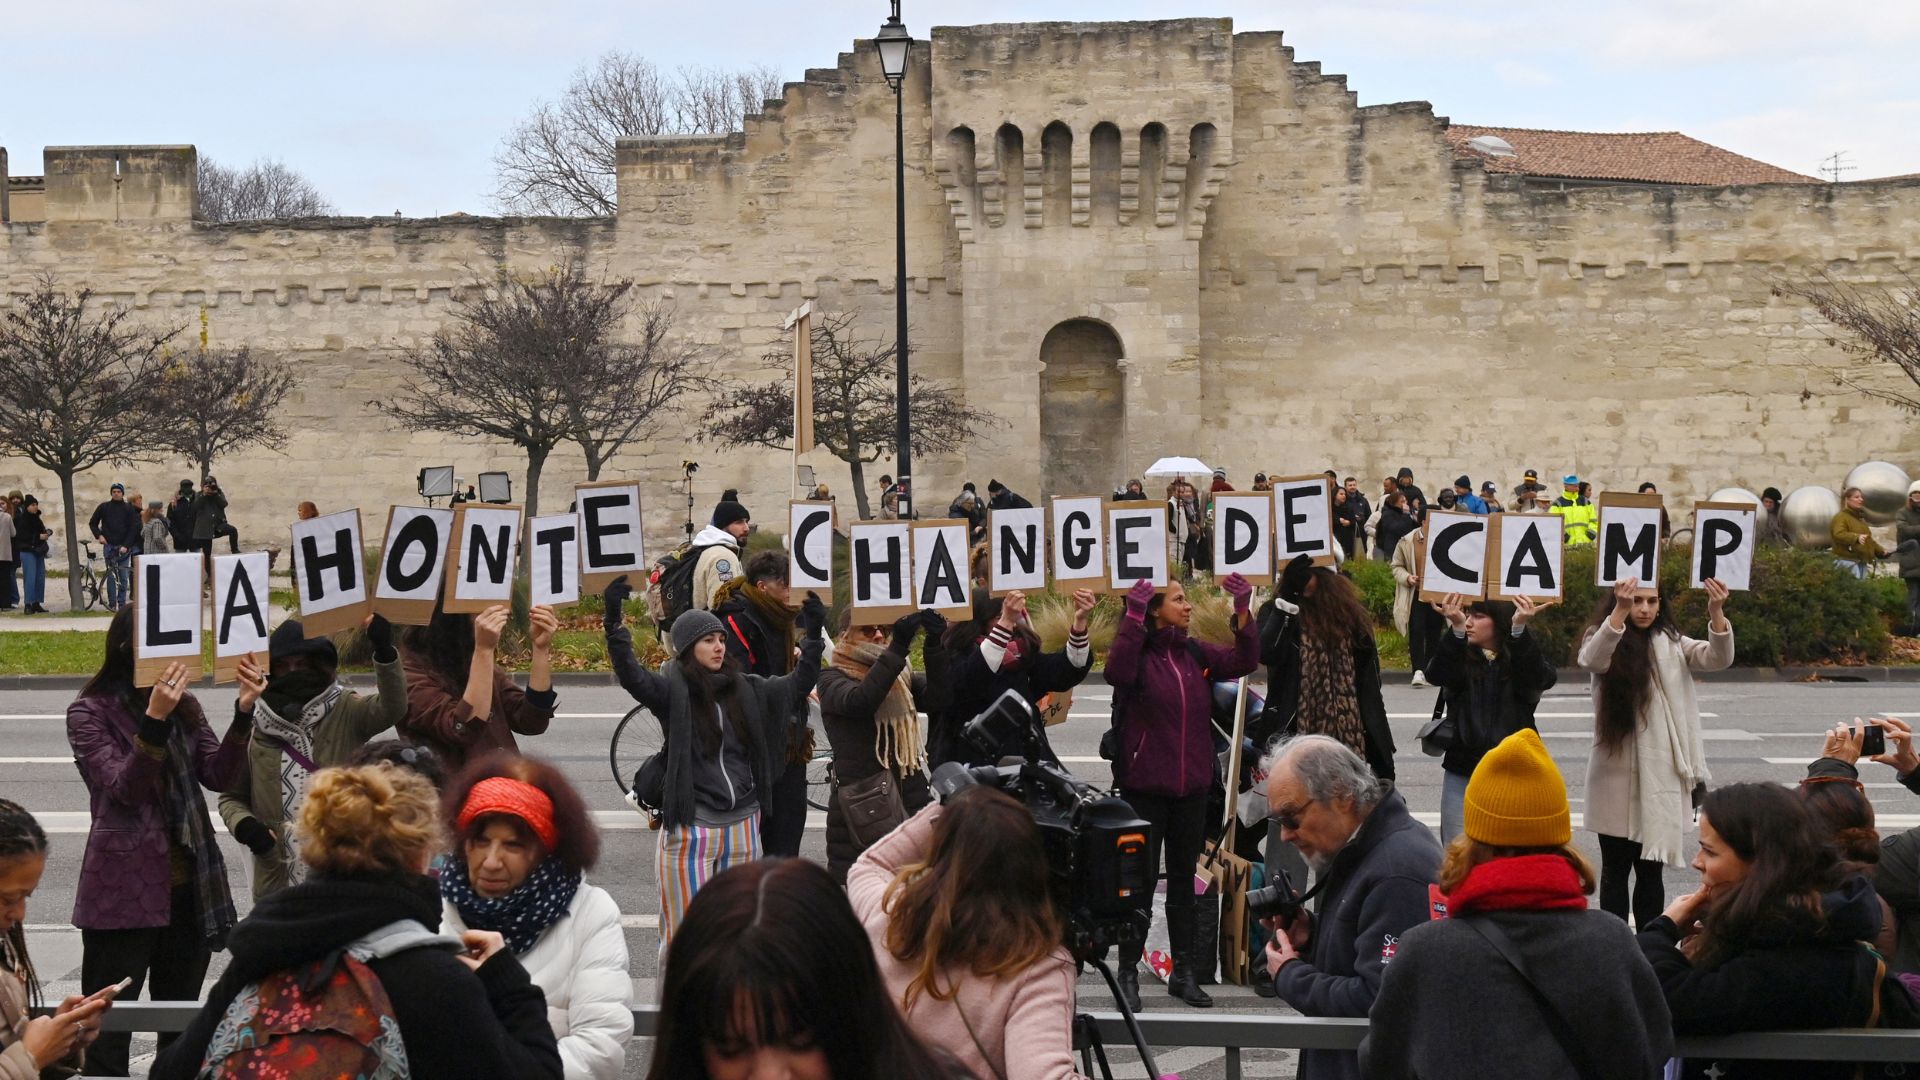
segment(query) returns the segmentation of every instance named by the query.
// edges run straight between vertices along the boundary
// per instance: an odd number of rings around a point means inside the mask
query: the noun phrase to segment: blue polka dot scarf
[[[465,860],[457,856],[449,858],[439,878],[442,897],[456,908],[467,928],[501,933],[511,951],[518,956],[530,950],[542,934],[565,915],[583,879],[580,871],[568,868],[560,858],[544,857],[522,884],[502,898],[482,898],[471,886]]]

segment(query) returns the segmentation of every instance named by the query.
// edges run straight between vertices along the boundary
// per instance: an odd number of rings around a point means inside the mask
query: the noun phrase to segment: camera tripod
[[[1103,958],[1091,957],[1083,960],[1100,972],[1113,994],[1117,1008],[1140,1056],[1148,1077],[1160,1077],[1160,1071],[1134,1014],[1127,1004],[1110,967]],[[1103,1080],[1113,1080],[1114,1075],[1106,1054],[1104,1043],[1091,1015],[1080,1014],[1075,1016],[1073,1046],[1081,1055],[1081,1074],[1093,1076],[1093,1062],[1097,1059]]]

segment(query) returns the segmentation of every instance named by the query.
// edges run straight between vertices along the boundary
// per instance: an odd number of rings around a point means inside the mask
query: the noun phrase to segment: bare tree
[[[201,219],[212,222],[298,218],[331,215],[336,210],[309,180],[277,160],[261,159],[244,168],[231,168],[210,157],[200,157],[197,167],[198,213]]]
[[[508,212],[547,215],[611,215],[616,211],[615,154],[617,140],[626,137],[723,132],[738,129],[744,116],[759,112],[767,98],[779,96],[782,84],[778,73],[765,66],[740,72],[687,68],[668,78],[646,59],[616,50],[577,70],[560,100],[538,104],[530,115],[515,126],[495,154],[497,205]]]
[[[895,346],[892,341],[859,338],[854,331],[854,316],[845,312],[815,315],[811,336],[816,441],[849,465],[860,518],[871,516],[863,466],[893,453],[896,434]],[[790,345],[784,343],[763,357],[763,365],[783,372],[775,381],[755,384],[732,382],[716,397],[703,418],[701,438],[730,446],[753,445],[789,450],[793,435],[793,359]],[[964,444],[982,429],[1002,423],[990,414],[967,406],[957,390],[913,375],[909,383],[912,451],[916,454],[949,452]]]
[[[680,411],[691,396],[713,391],[712,358],[706,351],[673,335],[674,309],[658,301],[639,310],[639,342],[627,346],[611,341],[628,310],[631,282],[622,281],[599,290],[608,305],[599,345],[576,352],[576,366],[566,384],[574,441],[584,450],[588,481],[597,480],[604,465],[624,447],[657,436],[668,418]]]
[[[1920,279],[1903,270],[1900,282],[1889,288],[1865,286],[1838,280],[1823,271],[1799,281],[1776,284],[1774,295],[1805,300],[1827,324],[1828,338],[1857,361],[1855,368],[1822,368],[1838,385],[1913,413],[1920,413],[1920,394],[1913,389],[1887,385],[1888,368],[1896,369],[1910,383],[1920,386]]]
[[[130,310],[117,307],[89,315],[86,309],[94,294],[86,288],[72,295],[59,291],[51,274],[39,277],[33,292],[16,300],[0,319],[0,447],[54,474],[60,481],[64,514],[70,601],[75,610],[81,607],[74,476],[98,465],[154,458],[159,448],[149,424],[148,400],[167,363],[162,350],[179,329],[161,333],[122,326]]]
[[[277,410],[300,381],[290,365],[254,355],[246,346],[235,349],[203,349],[171,359],[154,390],[151,406],[158,422],[152,426],[159,444],[193,460],[201,477],[210,474],[213,460],[235,450],[255,446],[278,451],[286,444],[286,432]]]

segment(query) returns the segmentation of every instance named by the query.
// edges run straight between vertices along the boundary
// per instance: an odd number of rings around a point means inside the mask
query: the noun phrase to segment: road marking
[[[1534,713],[1536,719],[1581,719],[1592,720],[1595,714],[1590,709],[1576,712],[1546,711]],[[1388,713],[1390,719],[1426,720],[1431,718],[1432,714],[1431,710],[1424,712]],[[1702,712],[1699,716],[1703,719],[1718,719],[1720,714],[1709,712]]]
[[[75,759],[71,755],[64,757],[0,757],[0,765],[38,765],[73,764]]]

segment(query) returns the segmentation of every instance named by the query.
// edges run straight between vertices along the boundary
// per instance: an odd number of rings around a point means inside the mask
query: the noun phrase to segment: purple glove
[[[1144,622],[1148,605],[1156,590],[1149,579],[1141,579],[1135,583],[1125,595],[1126,616],[1136,622]]]
[[[1233,599],[1233,610],[1235,614],[1244,614],[1250,610],[1250,599],[1253,590],[1251,585],[1241,574],[1235,573],[1228,576],[1222,583],[1222,587]]]

